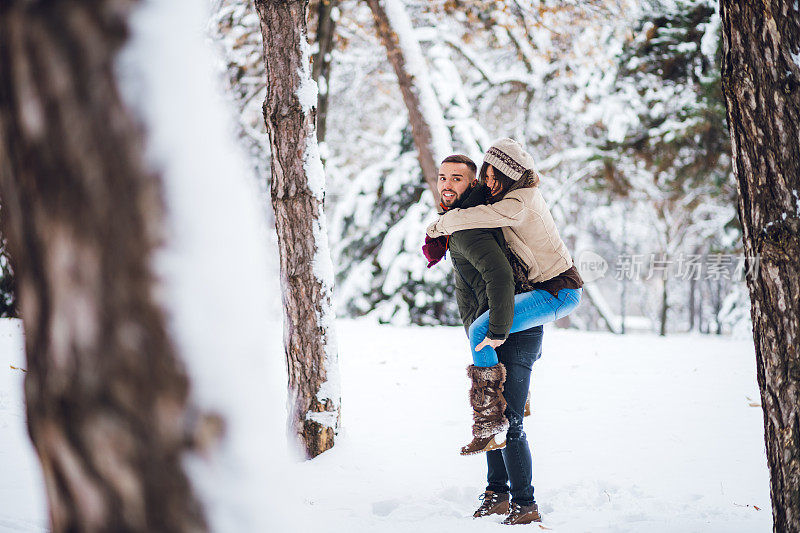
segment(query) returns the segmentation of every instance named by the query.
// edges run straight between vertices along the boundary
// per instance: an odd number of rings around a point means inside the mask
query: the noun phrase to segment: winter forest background
[[[568,322],[573,328],[622,330],[623,324],[630,330],[750,334],[749,304],[741,262],[742,252],[720,80],[720,24],[714,0],[598,0],[569,2],[496,0],[477,2],[430,1],[402,3],[406,18],[403,38],[412,43],[426,78],[415,80],[435,97],[429,108],[441,110],[438,145],[480,161],[486,146],[501,135],[519,139],[537,157],[544,194],[576,262],[584,250],[599,254],[608,264],[607,274],[587,291],[586,302]],[[419,252],[425,227],[432,217],[433,203],[418,165],[407,112],[366,2],[344,0],[309,3],[309,39],[315,54],[314,73],[320,88],[318,129],[327,172],[326,208],[336,275],[335,303],[338,316],[372,315],[377,321],[398,324],[458,324],[448,265],[427,270]],[[212,27],[226,59],[230,89],[240,110],[241,138],[249,147],[258,176],[269,176],[268,145],[261,109],[265,87],[258,18],[247,2],[221,1]]]
[[[421,250],[426,227],[435,216],[430,167],[451,153],[465,153],[478,162],[494,138],[515,137],[536,157],[544,197],[586,283],[579,310],[546,329],[545,354],[535,369],[529,430],[535,446],[535,480],[548,526],[585,531],[768,530],[770,496],[777,529],[793,481],[774,466],[796,473],[796,366],[796,252],[800,210],[796,182],[772,178],[772,188],[753,188],[780,200],[768,211],[762,197],[736,204],[754,172],[744,173],[728,131],[736,131],[737,76],[723,76],[723,39],[746,26],[723,22],[748,10],[712,0],[309,0],[306,36],[282,52],[302,20],[265,19],[292,3],[260,0],[142,1],[132,9],[87,16],[86,6],[68,3],[63,20],[16,0],[0,11],[0,181],[0,319],[0,350],[9,366],[0,380],[0,470],[0,530],[88,529],[101,522],[110,529],[212,530],[483,531],[488,525],[463,520],[482,487],[483,463],[465,463],[453,451],[468,428],[459,321],[449,260],[427,269]],[[278,132],[267,92],[290,88],[292,124]],[[58,120],[37,121],[33,86],[54,103],[46,117],[82,117],[74,139]],[[308,210],[285,217],[281,187],[300,189]],[[301,59],[299,68],[266,72],[269,55]],[[768,251],[769,275],[758,277],[758,261],[744,261],[745,249]],[[59,31],[21,33],[8,12]],[[287,240],[286,221],[309,224],[303,239]],[[306,140],[281,153],[276,137],[289,132]],[[299,175],[273,171],[280,157],[298,161]],[[800,61],[792,54],[785,91],[794,91]],[[46,78],[50,75],[92,90],[68,92]],[[786,49],[799,47],[800,26],[789,26]],[[417,416],[432,409],[429,391],[438,390],[435,418]]]
[[[544,193],[567,245],[579,266],[589,250],[604,260],[608,271],[586,290],[585,304],[562,325],[590,329],[749,334],[751,328],[724,106],[720,85],[720,24],[714,0],[578,0],[570,2],[494,0],[477,2],[429,1],[403,3],[406,39],[412,43],[426,78],[417,80],[436,98],[430,108],[441,111],[438,145],[481,161],[483,150],[497,137],[510,136],[525,144],[537,159]],[[371,316],[383,324],[459,324],[448,264],[427,270],[419,249],[434,210],[419,167],[406,110],[367,3],[358,1],[310,1],[308,38],[314,54],[313,75],[319,86],[318,133],[327,175],[325,205],[336,275],[336,316]],[[269,145],[261,109],[266,88],[259,18],[248,1],[220,0],[209,30],[220,49],[229,91],[239,112],[240,136],[257,176],[269,177]],[[11,272],[2,254],[0,316],[15,316]]]

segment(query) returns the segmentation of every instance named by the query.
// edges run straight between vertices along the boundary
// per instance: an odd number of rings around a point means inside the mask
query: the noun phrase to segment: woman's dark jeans
[[[532,365],[541,355],[543,332],[542,325],[512,334],[497,350],[499,361],[505,365],[507,374],[504,390],[507,407],[505,412],[510,424],[504,449],[491,451],[486,453],[488,469],[488,485],[486,489],[498,493],[510,493],[513,502],[523,505],[530,505],[534,503],[534,489],[532,485],[532,461],[530,449],[523,427],[523,413],[529,387]]]

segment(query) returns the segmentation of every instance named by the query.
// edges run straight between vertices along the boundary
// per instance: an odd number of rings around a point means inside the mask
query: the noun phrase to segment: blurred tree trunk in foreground
[[[112,66],[128,32],[126,16],[132,3],[109,0],[85,3],[60,0],[45,3],[14,0],[0,4],[0,192],[2,196],[4,232],[17,277],[28,364],[25,384],[28,430],[42,465],[53,531],[205,531],[205,519],[182,467],[182,453],[192,447],[193,416],[187,416],[188,381],[167,332],[165,315],[154,300],[151,255],[161,239],[162,209],[161,179],[147,171],[143,155],[144,138],[120,98]]]
[[[284,340],[289,376],[289,392],[292,411],[289,416],[291,431],[301,439],[307,456],[312,458],[332,447],[339,424],[339,402],[338,364],[333,327],[334,314],[330,304],[333,278],[323,207],[325,177],[318,150],[315,130],[316,96],[312,79],[306,37],[306,0],[282,1],[257,0],[255,4],[261,21],[267,82],[267,94],[263,112],[270,138],[272,175],[271,194],[279,246],[284,315]]]
[[[800,195],[800,65],[800,14],[791,0],[766,0],[762,2],[742,2],[738,0],[722,0],[720,7],[724,36],[723,81],[739,196],[738,210],[742,226],[746,256],[759,260],[758,269],[746,275],[752,303],[751,311],[757,362],[757,373],[763,407],[767,456],[770,472],[774,528],[776,532],[800,532]]]

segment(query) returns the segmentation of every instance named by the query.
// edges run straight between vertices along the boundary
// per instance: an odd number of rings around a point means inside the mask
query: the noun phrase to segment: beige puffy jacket
[[[503,199],[493,204],[473,207],[466,209],[453,209],[443,214],[427,228],[427,232],[430,237],[435,238],[462,230],[481,228],[502,228],[503,234],[509,247],[528,268],[528,279],[534,283],[548,280],[567,270],[573,266],[573,261],[565,245],[561,239],[552,216],[538,187],[527,187],[509,191]]]

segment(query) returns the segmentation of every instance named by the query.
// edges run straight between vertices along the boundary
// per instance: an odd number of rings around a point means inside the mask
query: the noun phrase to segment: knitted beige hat
[[[515,181],[520,179],[526,171],[530,171],[535,172],[535,164],[534,159],[530,154],[526,152],[518,142],[509,138],[503,138],[494,142],[488,150],[484,158],[484,162],[490,164]]]

